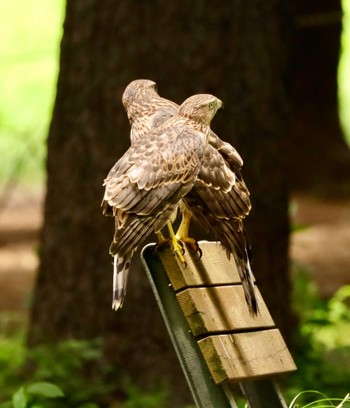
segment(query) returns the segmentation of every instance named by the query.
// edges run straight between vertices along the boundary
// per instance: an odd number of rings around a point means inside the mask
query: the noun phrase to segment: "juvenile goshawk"
[[[113,301],[112,307],[116,310],[122,306],[125,295],[129,268],[131,258],[138,245],[153,231],[158,232],[168,223],[183,197],[191,190],[201,167],[210,129],[210,123],[216,112],[221,107],[222,102],[214,96],[206,94],[192,96],[183,102],[176,114],[155,129],[134,140],[131,146],[111,170],[104,182],[105,190],[102,206],[104,214],[108,215],[112,214],[115,218],[115,233],[110,249],[110,254],[114,256],[115,274]],[[173,247],[177,244],[174,238]]]
[[[204,154],[202,165],[192,188],[183,199],[180,208],[183,214],[182,222],[176,235],[180,239],[184,239],[188,236],[190,217],[195,218],[199,224],[212,231],[225,249],[228,256],[233,254],[242,283],[247,304],[252,314],[257,314],[258,308],[250,262],[250,245],[246,236],[243,224],[243,220],[250,211],[251,207],[250,194],[240,172],[243,161],[235,148],[222,140],[210,129],[207,147]],[[148,80],[134,80],[125,89],[122,100],[131,125],[131,142],[135,143],[151,130],[155,128],[178,112],[179,106],[173,102],[158,95],[155,82]]]

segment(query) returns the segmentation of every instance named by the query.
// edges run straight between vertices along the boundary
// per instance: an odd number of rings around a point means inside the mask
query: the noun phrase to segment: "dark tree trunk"
[[[341,20],[341,0],[323,0],[307,2],[303,0],[297,0],[290,6],[295,21],[291,51],[290,78],[291,102],[294,117],[292,123],[290,142],[290,183],[293,189],[325,195],[349,195],[350,171],[350,153],[340,127],[338,113],[337,73],[340,48]]]
[[[225,102],[224,114],[214,120],[214,127],[222,138],[237,146],[245,159],[243,173],[251,190],[254,209],[248,223],[254,254],[254,270],[261,290],[279,327],[288,336],[291,320],[287,258],[288,230],[286,174],[284,164],[287,151],[285,144],[287,113],[284,83],[286,51],[282,39],[282,26],[284,22],[280,1],[263,2],[258,0],[165,2],[158,0],[144,2],[101,0],[68,0],[56,101],[48,142],[48,185],[45,209],[45,222],[42,238],[40,271],[33,303],[29,340],[30,344],[52,339],[103,337],[111,359],[132,375],[136,383],[144,384],[165,373],[176,389],[185,389],[180,371],[144,273],[136,264],[132,271],[125,307],[116,314],[111,309],[111,260],[108,253],[113,227],[112,219],[105,219],[101,214],[100,203],[103,192],[101,184],[109,169],[129,145],[129,126],[120,102],[121,95],[128,82],[137,78],[150,78],[157,82],[161,95],[179,102],[191,94],[202,92],[213,93]]]

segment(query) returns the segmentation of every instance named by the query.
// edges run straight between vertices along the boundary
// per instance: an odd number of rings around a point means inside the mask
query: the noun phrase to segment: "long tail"
[[[127,254],[123,257],[116,255],[114,256],[113,279],[113,295],[112,308],[116,311],[122,307],[126,293],[127,283],[131,257]]]
[[[251,267],[251,253],[250,244],[243,229],[236,226],[232,221],[222,221],[220,225],[221,229],[221,234],[218,236],[221,243],[226,250],[228,256],[233,255],[242,284],[247,305],[252,316],[256,316],[259,311],[258,299],[257,301],[254,279]]]
[[[233,255],[241,281],[247,305],[248,305],[249,311],[252,316],[256,316],[259,310],[258,299],[257,301],[254,279],[251,267],[251,251],[249,242],[244,231],[243,225],[240,221],[238,224],[231,220],[223,220],[219,223],[213,223],[211,226],[213,231],[216,232],[221,243],[226,250],[228,255]]]
[[[247,305],[252,316],[257,316],[259,309],[259,307],[255,289],[254,278],[252,272],[250,260],[251,260],[251,252],[250,245],[243,228],[243,225],[232,220],[219,220],[215,217],[209,216],[202,218],[204,225],[206,222],[209,227],[214,233],[225,249],[229,258],[232,254],[233,255],[241,281]]]
[[[235,254],[234,255],[235,261],[237,266],[238,272],[240,276],[245,297],[251,315],[256,316],[259,310],[257,297],[256,296],[255,288],[254,279],[251,268],[249,258],[245,260],[241,259]]]

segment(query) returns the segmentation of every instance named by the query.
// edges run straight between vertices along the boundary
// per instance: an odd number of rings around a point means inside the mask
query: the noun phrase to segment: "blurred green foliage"
[[[298,267],[299,271],[294,280],[294,307],[300,319],[300,329],[296,337],[297,346],[294,355],[298,369],[290,378],[286,394],[289,400],[306,390],[316,390],[329,397],[337,397],[344,398],[350,390],[350,285],[344,286],[338,290],[332,298],[326,301],[320,298],[316,286],[308,277],[306,273]],[[298,404],[310,403],[316,397],[311,393],[302,393],[299,398]],[[343,406],[350,407],[350,402],[346,402]]]
[[[25,323],[9,312],[0,314],[0,408],[13,407],[13,397],[28,403],[22,408],[42,406],[56,408],[88,408],[109,407],[132,408],[136,407],[149,408],[166,407],[167,391],[171,385],[160,382],[153,391],[146,393],[138,389],[130,378],[121,370],[111,365],[103,356],[103,344],[99,339],[92,341],[71,340],[59,343],[39,346],[28,352],[25,347]],[[320,298],[314,285],[303,271],[298,268],[294,289],[293,303],[300,319],[300,329],[298,333],[296,349],[293,353],[298,369],[295,373],[288,377],[283,385],[283,394],[292,407],[321,407],[336,406],[350,408],[350,400],[341,402],[349,392],[350,364],[350,285],[344,286],[330,299],[326,301]],[[43,393],[47,391],[43,383],[56,386],[64,396],[48,397]],[[31,393],[32,388],[40,390],[38,394]],[[239,407],[245,406],[245,402],[239,401]]]
[[[41,0],[2,2],[2,34],[0,38],[0,152],[2,164],[0,168],[0,181],[14,180],[44,180],[43,162],[45,153],[45,141],[53,103],[58,65],[59,46],[65,5],[63,0],[39,1]],[[94,408],[108,405],[106,398],[122,401],[118,406],[126,408],[139,407],[150,408],[161,407],[166,397],[166,390],[163,386],[149,394],[142,393],[120,372],[103,360],[99,341],[85,342],[73,340],[55,345],[38,347],[28,354],[25,347],[25,333],[23,322],[13,325],[18,320],[7,313],[0,317],[0,401],[3,407],[69,407]],[[300,272],[295,282],[294,304],[301,321],[296,358],[298,370],[289,381],[285,394],[290,401],[297,395],[300,406],[316,399],[314,395],[302,391],[316,389],[329,396],[343,397],[349,391],[350,365],[350,313],[349,308],[350,286],[343,287],[327,302],[320,299],[314,285]],[[339,87],[340,113],[345,133],[350,142],[350,78],[348,74],[350,65],[350,0],[342,0],[344,11],[344,32],[342,38],[342,56],[339,68]],[[87,387],[86,374],[91,378]]]
[[[58,64],[59,44],[62,31],[62,23],[64,11],[64,2],[60,0],[53,0],[46,2],[35,0],[28,2],[21,0],[14,0],[10,2],[3,2],[1,10],[0,65],[1,90],[0,97],[0,151],[2,164],[0,168],[0,181],[12,179],[19,180],[42,180],[44,176],[43,164],[45,152],[45,140],[53,103]]]
[[[29,385],[25,387],[20,387],[13,395],[11,401],[0,404],[0,408],[40,408],[49,407],[51,400],[64,397],[64,395],[61,389],[55,385],[50,383],[44,382],[37,382]]]
[[[131,408],[135,407],[152,408],[162,407],[167,394],[165,386],[161,385],[156,389],[149,393],[140,392],[126,375],[106,361],[102,354],[103,345],[99,339],[89,341],[75,340],[69,340],[53,344],[40,345],[30,350],[25,349],[25,331],[23,321],[17,324],[12,313],[2,312],[0,318],[0,408],[89,408],[110,407]]]
[[[15,0],[8,2],[3,2],[1,11],[0,64],[1,91],[0,96],[0,152],[2,163],[0,170],[0,182],[10,180],[19,181],[43,181],[45,175],[44,168],[44,158],[46,150],[45,142],[55,94],[55,87],[58,68],[59,44],[62,33],[62,25],[65,2],[61,0],[52,0],[45,2],[41,0],[33,0],[29,2],[22,0]],[[350,78],[348,74],[350,65],[350,0],[342,0],[344,15],[344,31],[342,37],[342,53],[339,68],[339,87],[340,117],[347,140],[350,142]]]
[[[350,74],[349,76],[350,68],[350,0],[341,0],[343,13],[342,23],[343,29],[341,37],[341,52],[338,70],[338,88],[339,110],[339,115],[343,131],[348,144],[350,144]]]

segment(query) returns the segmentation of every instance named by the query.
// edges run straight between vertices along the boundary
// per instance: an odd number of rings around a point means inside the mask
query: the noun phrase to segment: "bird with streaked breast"
[[[251,205],[249,191],[240,172],[243,160],[234,147],[220,139],[214,132],[210,129],[209,142],[203,160],[202,166],[193,188],[184,198],[179,207],[183,215],[181,224],[176,236],[181,240],[186,241],[188,237],[191,216],[201,225],[207,225],[207,229],[212,231],[225,249],[228,255],[234,257],[241,280],[245,296],[250,312],[255,316],[258,311],[258,303],[256,298],[251,267],[250,245],[244,230],[243,220],[250,211]],[[158,95],[155,82],[141,79],[133,81],[125,88],[122,101],[131,125],[131,141],[133,142],[141,138],[151,129],[168,119],[178,111],[179,107],[173,102]]]
[[[158,127],[145,134],[142,138],[135,140],[127,151],[112,168],[104,182],[105,190],[102,206],[104,214],[115,216],[115,234],[110,249],[110,253],[114,258],[114,275],[113,308],[117,309],[122,306],[126,291],[127,281],[131,258],[138,245],[143,242],[152,231],[159,232],[170,220],[182,199],[192,188],[201,166],[210,130],[209,125],[215,114],[222,104],[221,100],[211,95],[204,94],[191,96],[180,107],[178,113]],[[174,251],[181,256],[181,249],[174,234],[171,241]]]

